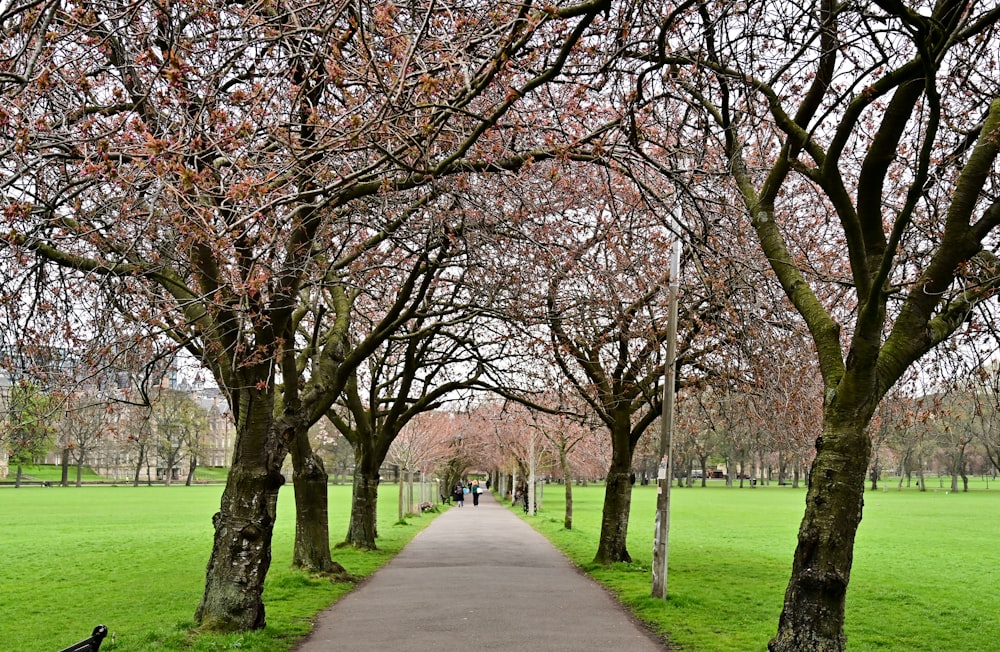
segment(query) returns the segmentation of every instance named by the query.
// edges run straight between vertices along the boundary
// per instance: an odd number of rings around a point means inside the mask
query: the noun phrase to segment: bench
[[[102,642],[108,633],[108,629],[103,625],[99,625],[93,629],[92,635],[88,638],[60,651],[61,652],[98,652]]]
[[[440,495],[440,499],[442,504],[450,504],[451,502],[451,498],[442,493],[443,494],[438,494]]]

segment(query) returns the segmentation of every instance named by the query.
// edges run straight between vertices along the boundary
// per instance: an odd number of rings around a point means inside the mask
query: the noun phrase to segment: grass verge
[[[29,487],[0,489],[0,559],[4,560],[0,586],[0,648],[14,652],[52,652],[88,636],[96,624],[106,624],[112,633],[102,646],[102,652],[146,652],[151,649],[202,652],[237,649],[255,652],[287,652],[312,626],[314,615],[353,588],[353,584],[332,582],[290,568],[294,530],[294,497],[290,487],[281,491],[274,537],[272,565],[264,589],[268,627],[258,632],[225,636],[191,635],[192,617],[204,588],[205,570],[212,543],[211,516],[218,508],[222,485],[183,487]],[[366,577],[396,554],[413,536],[431,522],[433,514],[414,516],[397,525],[396,490],[387,484],[380,493],[378,551],[365,552],[349,548],[335,549],[333,555],[353,576]],[[330,486],[330,526],[334,544],[346,534],[349,517],[351,486]]]
[[[604,487],[574,487],[574,529],[563,529],[565,501],[562,486],[547,485],[540,514],[525,519],[593,577],[608,587],[636,616],[667,636],[678,649],[705,652],[763,651],[776,630],[804,503],[804,490],[778,486],[741,489],[714,486],[672,490],[667,601],[651,599],[651,566],[655,511],[656,487],[638,487],[634,489],[628,541],[633,562],[607,568],[593,564],[600,529]],[[867,492],[864,516],[857,538],[845,627],[850,652],[885,650],[927,651],[958,650],[996,650],[1000,635],[995,588],[1000,577],[995,562],[995,543],[1000,533],[1000,493],[979,487],[968,493],[952,493],[942,487],[928,492],[896,491],[894,485],[889,491]]]

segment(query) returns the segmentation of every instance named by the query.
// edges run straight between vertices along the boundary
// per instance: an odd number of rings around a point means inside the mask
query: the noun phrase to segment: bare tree
[[[807,324],[815,345],[824,385],[823,429],[817,441],[807,502],[777,635],[769,642],[771,651],[843,650],[844,607],[871,448],[867,427],[880,400],[919,358],[952,335],[979,302],[990,300],[1000,279],[992,244],[1000,217],[995,168],[1000,132],[1000,89],[994,53],[1000,8],[970,2],[943,0],[918,10],[894,2],[838,3],[825,0],[807,6],[764,0],[741,3],[696,2],[686,19],[697,26],[684,35],[662,30],[649,53],[665,76],[650,75],[642,97],[664,106],[664,120],[677,114],[669,98],[684,95],[699,111],[699,121],[719,169],[727,171],[745,216],[785,293]],[[652,83],[663,81],[661,96]]]
[[[66,461],[72,457],[76,467],[76,486],[82,486],[82,470],[89,454],[108,439],[110,424],[110,412],[115,408],[106,400],[92,393],[76,392],[67,397],[61,418],[58,425],[60,439]]]

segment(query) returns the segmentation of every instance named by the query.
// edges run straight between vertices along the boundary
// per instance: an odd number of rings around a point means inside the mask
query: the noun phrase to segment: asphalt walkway
[[[633,652],[653,652],[668,649],[639,625],[601,586],[583,574],[544,538],[487,493],[476,508],[469,499],[463,508],[452,507],[416,536],[397,556],[355,590],[319,615],[314,631],[295,651],[310,652],[395,650],[434,651],[444,650],[570,652],[619,650]]]

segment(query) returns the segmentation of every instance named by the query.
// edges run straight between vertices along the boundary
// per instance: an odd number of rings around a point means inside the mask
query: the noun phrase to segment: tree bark
[[[262,596],[264,582],[271,560],[271,546],[278,491],[283,482],[280,470],[285,452],[274,432],[273,409],[274,401],[272,392],[248,388],[242,391],[233,461],[219,510],[213,517],[215,532],[213,548],[206,572],[206,585],[203,597],[195,613],[195,622],[205,631],[231,632],[261,629],[266,625]]]
[[[370,447],[355,446],[356,460],[352,500],[351,519],[346,542],[356,547],[374,550],[376,546],[377,528],[376,523],[379,474],[378,473],[381,462]]]
[[[343,567],[332,560],[330,545],[328,501],[328,477],[321,459],[311,451],[308,455],[297,464],[293,474],[296,510],[296,527],[292,566],[312,572],[316,572],[341,575],[347,573]]]
[[[631,447],[615,446],[613,450],[612,460],[607,478],[599,546],[594,561],[599,564],[608,565],[617,562],[632,562],[631,558],[627,550],[627,532],[631,498],[630,472],[631,468]]]
[[[345,568],[331,560],[328,503],[328,476],[322,461],[313,450],[308,440],[308,428],[301,428],[293,435],[294,439],[290,450],[293,466],[293,482],[295,498],[296,522],[292,566],[315,573],[346,574]]]
[[[817,455],[812,467],[804,517],[800,527],[791,576],[787,589],[777,635],[768,643],[770,652],[841,652],[846,642],[843,630],[845,598],[852,565],[854,540],[862,514],[864,486],[871,445],[866,432],[867,417],[856,412],[846,417],[844,411],[829,407],[824,419],[823,435],[816,443]]]

